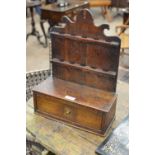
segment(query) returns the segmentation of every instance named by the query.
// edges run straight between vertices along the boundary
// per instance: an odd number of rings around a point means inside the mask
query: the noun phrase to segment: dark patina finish
[[[104,34],[104,30],[109,28],[109,26],[105,24],[98,27],[94,25],[92,14],[87,8],[77,14],[76,21],[73,21],[67,17],[62,18],[63,24],[60,26],[56,26],[51,30],[52,52],[52,57],[51,61],[52,65],[52,77],[46,80],[34,89],[34,104],[36,112],[46,117],[60,120],[78,128],[84,129],[84,130],[102,135],[104,135],[114,119],[116,107],[117,96],[115,92],[117,80],[119,59],[120,47],[120,39],[117,37],[109,37]]]

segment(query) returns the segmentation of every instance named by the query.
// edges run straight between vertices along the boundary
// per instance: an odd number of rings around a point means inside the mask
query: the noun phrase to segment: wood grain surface
[[[108,36],[103,32],[107,29],[109,29],[109,24],[103,24],[97,27],[94,22],[94,18],[91,10],[87,9],[82,9],[77,15],[75,21],[66,16],[62,18],[63,25],[55,26],[51,29],[51,35],[52,49],[51,47],[52,58],[50,61],[52,64],[53,72],[53,76],[60,79],[73,82],[84,85],[112,92],[116,92],[116,87],[118,71],[119,60],[120,50],[120,39],[116,36]]]
[[[36,140],[49,150],[58,155],[95,155],[95,151],[97,147],[106,137],[97,136],[97,135],[76,129],[64,124],[64,123],[57,121],[48,119],[34,113],[33,100],[32,98],[27,104],[27,119],[26,121],[27,129],[32,135],[36,137]],[[118,97],[116,113],[116,117],[114,121],[111,129],[114,129],[123,119],[124,117],[128,115],[128,84],[118,81],[118,85],[117,90]],[[108,137],[109,133],[113,130],[110,130],[108,134],[107,135]]]
[[[66,122],[73,126],[80,128],[87,131],[94,132],[98,134],[104,135],[109,127],[115,116],[115,115],[117,96],[115,93],[105,91],[98,89],[93,88],[64,80],[63,80],[50,76],[50,77],[41,83],[33,89],[34,94],[34,98],[35,112],[49,118],[53,118],[61,120]],[[70,97],[74,99],[71,100]],[[70,98],[65,98],[68,97]]]

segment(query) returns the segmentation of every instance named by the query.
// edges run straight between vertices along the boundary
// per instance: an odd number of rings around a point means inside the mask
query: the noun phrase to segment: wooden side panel
[[[115,116],[116,109],[116,105],[117,99],[116,99],[111,108],[109,112],[105,113],[103,113],[102,127],[103,131],[105,132],[108,128]]]

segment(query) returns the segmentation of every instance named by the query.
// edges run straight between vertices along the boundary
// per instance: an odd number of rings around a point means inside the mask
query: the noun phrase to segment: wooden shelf
[[[101,69],[97,68],[92,68],[89,66],[83,66],[79,64],[75,63],[71,63],[66,61],[60,61],[59,59],[55,58],[51,59],[51,62],[53,62],[61,64],[66,65],[77,68],[81,68],[81,69],[86,71],[87,70],[99,73],[101,73],[105,75],[114,76],[115,77],[116,76],[116,72],[112,71],[105,71]]]
[[[56,32],[52,32],[52,35],[56,35],[57,37],[61,38],[65,39],[64,38],[73,40],[81,42],[84,42],[88,44],[88,43],[99,44],[104,45],[102,44],[109,46],[107,45],[112,46],[116,47],[117,46],[118,47],[120,45],[119,42],[111,41],[107,41],[102,39],[98,39],[94,37],[95,38],[85,37],[80,36],[76,35],[66,34]]]

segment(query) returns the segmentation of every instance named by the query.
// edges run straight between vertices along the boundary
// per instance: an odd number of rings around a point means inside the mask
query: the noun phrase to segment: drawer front
[[[94,129],[100,130],[101,128],[102,113],[96,110],[91,109],[86,107],[81,107],[81,106],[77,108],[77,112],[76,119],[79,123],[80,124],[83,126],[84,126]]]
[[[37,105],[36,107],[37,111],[47,114],[51,116],[55,116],[56,117],[65,119],[73,121],[75,120],[76,110],[76,109],[69,105],[67,105],[65,99],[64,101],[53,97],[51,97],[44,95],[37,95]]]
[[[98,111],[84,106],[78,105],[75,103],[69,101],[63,100],[48,96],[40,94],[38,95],[37,93],[36,107],[36,111],[52,117],[69,122],[76,125],[92,129],[97,130],[101,129],[102,113]]]

